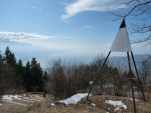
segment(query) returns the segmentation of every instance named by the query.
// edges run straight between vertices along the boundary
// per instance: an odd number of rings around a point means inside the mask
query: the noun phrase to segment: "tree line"
[[[97,83],[93,86],[93,90],[92,93],[96,95],[97,94],[101,94],[119,96],[130,96],[131,94],[131,84],[129,80],[128,73],[128,71],[124,71],[119,69],[115,67],[109,62],[107,63],[103,69],[101,68],[104,61],[104,57],[98,57],[92,62],[88,64],[70,65],[65,65],[60,61],[62,60],[58,60],[54,62],[52,67],[48,69],[48,76],[47,80],[46,89],[49,93],[53,95],[57,98],[59,97],[62,98],[68,97],[76,93],[81,92],[88,92],[90,87],[93,81],[94,82],[97,78]],[[143,67],[142,72],[140,78],[145,88],[145,91],[151,91],[146,89],[150,89],[151,85],[146,85],[151,83],[151,75],[149,66],[151,62],[144,65],[144,62],[142,62]],[[134,84],[135,84],[135,90],[139,93],[137,93],[141,98],[141,93],[139,87],[138,81],[136,80]],[[150,60],[150,59],[151,58],[147,59]],[[148,69],[146,70],[143,69]]]
[[[130,88],[128,80],[126,77],[127,73],[125,71],[124,73],[120,72],[117,68],[110,66],[112,65],[107,64],[102,71],[102,68],[101,70],[102,63],[104,60],[104,58],[97,58],[97,59],[92,62],[93,63],[87,64],[72,65],[68,66],[62,64],[61,60],[56,60],[51,68],[49,68],[48,75],[49,75],[47,79],[48,81],[46,86],[47,92],[53,95],[57,98],[59,97],[62,98],[68,97],[76,93],[81,92],[88,92],[89,89],[92,81],[93,83],[97,78],[97,84],[95,85],[92,93],[97,94],[107,94],[119,96],[126,96],[127,90],[128,92]]]
[[[104,60],[104,58],[103,57],[99,57],[89,64],[65,65],[59,60],[54,61],[51,66],[48,67],[47,71],[43,70],[40,64],[36,59],[37,58],[32,58],[32,60],[25,63],[24,64],[22,60],[17,60],[14,53],[7,47],[4,53],[5,54],[0,54],[0,94],[9,93],[15,93],[36,92],[44,92],[45,95],[47,93],[52,95],[56,98],[64,98],[72,95],[79,92],[88,92],[89,88],[93,81],[97,79],[97,83],[95,85],[92,93],[97,94],[107,94],[119,96],[127,96],[128,92],[130,92],[130,85],[127,76],[128,72],[124,72],[117,68],[112,66],[109,62],[107,63],[103,69],[101,67]],[[145,73],[141,80],[148,80],[144,78],[149,77],[151,73],[148,72],[150,71],[144,71]],[[145,63],[145,65],[149,65],[147,64]],[[143,68],[146,69],[146,67]]]
[[[21,59],[17,60],[14,53],[11,51],[9,47],[6,47],[4,54],[0,54],[0,92],[1,94],[6,93],[10,93],[31,92],[42,92],[49,93],[53,95],[57,98],[58,97],[62,98],[70,96],[78,92],[85,91],[83,92],[87,91],[90,86],[90,82],[94,80],[97,78],[99,79],[99,83],[98,83],[101,88],[106,87],[108,83],[109,85],[114,84],[115,88],[115,93],[120,95],[120,93],[116,91],[116,89],[120,89],[118,84],[121,84],[116,80],[121,77],[118,69],[113,67],[110,65],[106,65],[104,69],[103,70],[100,68],[102,64],[103,58],[99,58],[97,59],[93,62],[89,64],[70,65],[66,66],[59,60],[55,61],[52,66],[48,68],[48,73],[42,69],[40,63],[37,62],[36,58],[33,58],[25,64]]]
[[[37,62],[36,58],[32,58],[32,60],[27,62],[24,66],[22,59],[18,60],[17,60],[14,53],[11,51],[9,47],[6,47],[4,54],[0,54],[0,93],[14,93],[26,91],[43,91],[44,87],[44,74],[46,74],[42,69],[40,63]]]

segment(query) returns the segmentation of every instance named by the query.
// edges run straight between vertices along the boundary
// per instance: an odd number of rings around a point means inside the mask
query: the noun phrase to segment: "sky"
[[[126,0],[0,0],[0,40],[1,38],[0,47],[2,53],[7,45],[11,48],[18,58],[20,58],[26,61],[31,59],[32,57],[36,57],[42,64],[45,68],[49,63],[51,61],[60,58],[64,60],[71,60],[68,62],[86,62],[90,61],[98,55],[107,54],[114,39],[119,29],[120,19],[114,16],[111,12],[119,10],[123,10],[128,7],[122,3]],[[134,52],[144,54],[148,52],[148,49],[144,49],[144,47],[139,47],[137,44],[134,48]],[[131,22],[129,18],[127,21],[128,27]],[[135,39],[130,37],[130,41]]]

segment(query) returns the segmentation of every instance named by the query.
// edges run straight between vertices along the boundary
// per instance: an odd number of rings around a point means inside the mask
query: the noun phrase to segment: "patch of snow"
[[[89,83],[91,86],[94,82],[95,81],[89,81]]]
[[[51,106],[55,106],[55,104],[53,103],[50,104]]]
[[[87,97],[88,93],[80,93],[76,94],[64,100],[60,100],[59,103],[66,104],[64,105],[76,104],[82,100],[82,99]]]
[[[37,99],[32,98],[28,97],[27,97],[22,98],[26,101],[27,100],[32,102],[37,101],[41,101],[41,100],[37,98]]]
[[[22,100],[21,99],[19,95],[3,95],[2,98],[2,100],[9,101],[13,101],[14,99],[18,100]]]
[[[36,96],[26,95],[3,95],[2,98],[2,102],[6,103],[5,102],[7,103],[19,105],[26,106],[27,102],[30,103],[36,102],[37,101],[41,101],[41,98],[35,95]]]
[[[113,105],[111,106],[117,107],[115,109],[117,110],[121,108],[126,109],[127,109],[127,106],[121,101],[116,101],[110,100],[106,100],[105,103],[108,104]]]
[[[95,103],[91,103],[91,106],[96,107],[96,104]]]
[[[22,101],[25,102],[33,103],[35,101],[31,100],[22,98]]]

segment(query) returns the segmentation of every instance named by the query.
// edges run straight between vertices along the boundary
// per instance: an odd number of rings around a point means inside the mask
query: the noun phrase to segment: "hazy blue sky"
[[[116,35],[120,22],[119,20],[115,21],[116,17],[109,12],[117,10],[122,10],[128,6],[123,5],[124,0],[0,0],[0,27],[1,49],[8,45],[16,53],[18,58],[21,58],[26,60],[32,57],[37,57],[42,63],[46,65],[50,59],[62,58],[65,59],[69,58],[75,61],[75,59],[87,60],[91,60],[91,59],[99,54],[105,53],[109,50],[110,46]],[[141,53],[145,53],[147,51],[145,48],[145,52],[141,47]],[[128,26],[131,21],[127,21]]]

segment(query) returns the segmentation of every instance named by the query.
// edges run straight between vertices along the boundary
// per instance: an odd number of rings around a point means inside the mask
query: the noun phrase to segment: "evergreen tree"
[[[5,92],[13,92],[17,90],[17,83],[16,70],[16,66],[15,68],[16,64],[16,59],[14,53],[11,52],[8,46],[5,51],[4,57],[1,56],[0,60],[1,59],[0,63],[1,61],[1,71],[0,75],[1,73],[0,78],[1,76],[0,80],[2,81],[0,81],[1,85],[1,89]]]
[[[0,75],[1,73],[1,72],[3,61],[2,55],[0,53]]]
[[[26,90],[27,91],[31,91],[32,90],[31,87],[32,84],[31,83],[32,80],[31,75],[31,66],[29,60],[26,64],[25,69],[25,71],[23,79],[23,83]]]
[[[45,83],[43,76],[43,72],[41,67],[39,63],[38,64],[36,58],[33,58],[31,62],[31,63],[28,61],[25,67],[25,71],[23,79],[24,81],[24,86],[27,91],[43,91],[44,89],[44,81]]]
[[[0,95],[4,94],[3,93],[2,86],[1,88],[2,84],[2,79],[1,81],[2,77],[2,66],[3,60],[2,59],[2,55],[0,53]]]
[[[48,79],[48,75],[46,71],[45,71],[43,76],[43,80],[45,91],[46,89],[46,84],[47,86],[46,82],[47,84],[49,77]]]
[[[17,82],[18,86],[20,86],[21,89],[23,86],[23,77],[25,69],[25,68],[22,63],[22,59],[21,61],[20,59],[16,65],[16,72]]]
[[[48,75],[47,71],[45,71],[43,77],[44,81],[47,81],[48,77]]]
[[[0,53],[0,65],[2,65],[3,61],[2,55]]]
[[[14,53],[11,52],[9,48],[10,47],[6,47],[5,54],[5,61],[6,63],[11,65],[14,66],[16,65],[16,59]]]
[[[43,81],[44,83],[43,78],[43,73],[42,69],[39,62],[38,64],[36,58],[33,58],[31,62],[31,75],[32,79],[31,84],[33,88],[31,88],[35,91],[42,91],[43,89],[44,84]]]
[[[9,48],[10,47],[6,47],[6,49],[3,56],[0,54],[0,93],[3,92],[9,92],[9,93],[13,91],[14,92],[18,91],[22,91],[24,88],[27,91],[42,91],[44,86],[44,82],[46,82],[45,77],[43,77],[43,73],[42,69],[40,65],[40,63],[37,63],[36,58],[33,58],[31,62],[27,62],[26,66],[23,65],[22,60],[19,60],[17,63],[15,55]],[[47,76],[47,73],[45,73],[45,76]],[[9,84],[6,83],[8,82]]]
[[[48,78],[49,80],[47,72],[45,70],[43,77],[43,96],[46,97],[46,95],[48,92],[47,88]]]

